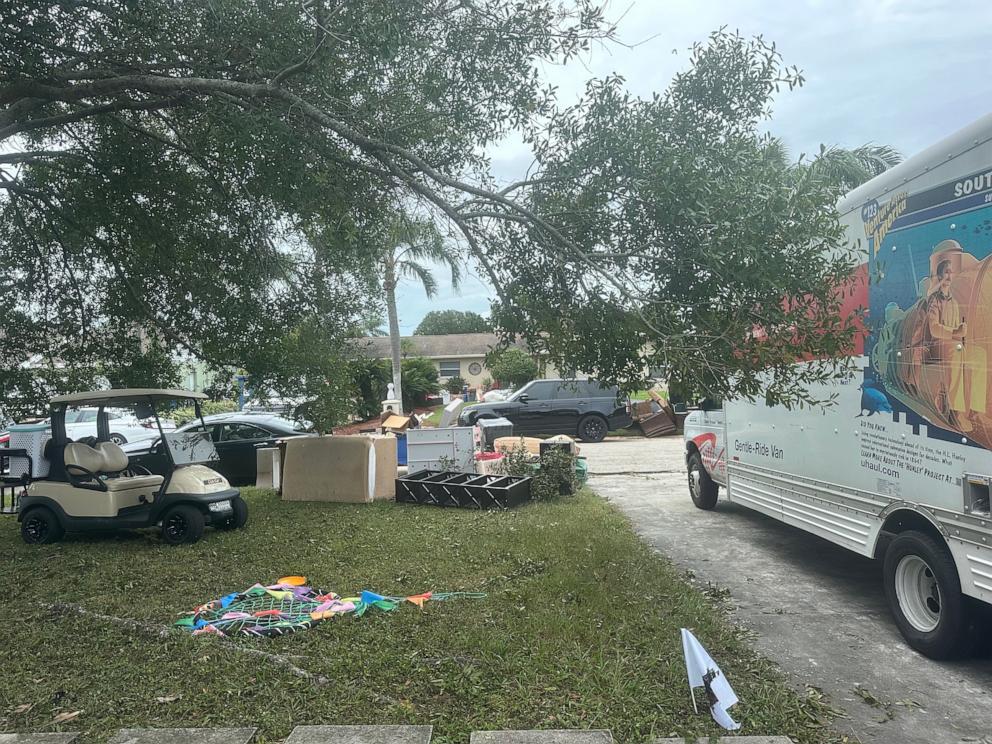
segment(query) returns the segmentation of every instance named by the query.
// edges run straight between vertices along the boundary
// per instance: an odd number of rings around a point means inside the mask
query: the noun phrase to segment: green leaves
[[[493,378],[505,386],[521,387],[539,376],[539,367],[532,357],[522,349],[514,348],[509,348],[491,353],[487,359],[487,366]]]
[[[432,310],[426,314],[414,332],[415,335],[435,335],[477,333],[486,333],[491,331],[491,326],[485,318],[477,313],[469,311],[447,310]]]
[[[841,317],[838,291],[855,265],[833,208],[840,188],[817,171],[796,179],[779,143],[761,132],[776,87],[800,84],[799,71],[785,67],[772,44],[720,31],[693,50],[691,67],[677,76],[665,94],[648,101],[631,99],[616,79],[590,84],[582,103],[553,117],[544,132],[534,132],[541,173],[520,197],[546,224],[507,222],[493,229],[490,241],[506,294],[494,312],[494,321],[508,337],[519,334],[563,369],[580,371],[633,388],[650,370],[712,397],[759,396],[788,404],[810,401],[809,385],[837,373],[845,365],[833,359],[851,349],[854,319]]]

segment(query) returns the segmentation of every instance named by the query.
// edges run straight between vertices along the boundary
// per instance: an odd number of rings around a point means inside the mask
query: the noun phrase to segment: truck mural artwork
[[[896,624],[910,646],[935,659],[959,656],[992,634],[992,518],[989,495],[992,472],[992,401],[989,391],[992,333],[992,116],[988,116],[849,193],[837,206],[849,241],[863,253],[846,309],[867,308],[864,330],[856,345],[850,373],[811,391],[833,405],[793,410],[761,402],[727,401],[722,410],[693,412],[686,420],[685,435],[690,494],[699,508],[713,509],[721,486],[729,499],[862,554],[884,560],[883,583]]]

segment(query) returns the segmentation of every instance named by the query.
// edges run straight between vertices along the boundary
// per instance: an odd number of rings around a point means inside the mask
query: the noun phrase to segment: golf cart
[[[52,399],[50,440],[46,429],[35,434],[33,456],[23,456],[28,468],[20,470],[25,489],[20,499],[18,514],[23,539],[31,545],[58,542],[66,532],[100,531],[160,526],[163,539],[172,545],[199,541],[207,524],[222,530],[240,528],[247,522],[247,507],[238,490],[231,487],[226,479],[207,465],[218,457],[209,435],[203,432],[163,432],[155,405],[168,401],[191,401],[202,422],[200,402],[206,395],[182,390],[137,389],[114,389],[58,396]],[[131,407],[138,418],[154,418],[161,439],[160,447],[171,465],[164,476],[150,473],[147,469],[130,463],[122,448],[111,441],[106,408]],[[83,406],[98,407],[97,435],[73,442],[65,433],[66,410]]]

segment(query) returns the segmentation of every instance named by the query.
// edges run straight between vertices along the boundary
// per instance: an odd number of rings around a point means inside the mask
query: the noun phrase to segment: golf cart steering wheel
[[[153,475],[149,469],[141,465],[130,465],[122,474],[128,477],[131,477],[143,475]]]

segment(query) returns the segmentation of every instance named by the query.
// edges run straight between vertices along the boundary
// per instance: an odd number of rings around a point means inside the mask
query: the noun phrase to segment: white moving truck
[[[864,247],[855,304],[869,309],[865,330],[856,347],[855,372],[816,391],[821,401],[836,392],[833,406],[790,410],[760,402],[727,401],[721,409],[691,412],[684,427],[691,497],[701,510],[715,507],[721,485],[730,500],[884,563],[884,587],[895,621],[910,646],[933,658],[948,658],[967,651],[976,635],[992,637],[992,517],[989,500],[992,474],[992,119],[990,115],[849,193],[837,206],[849,240]]]

